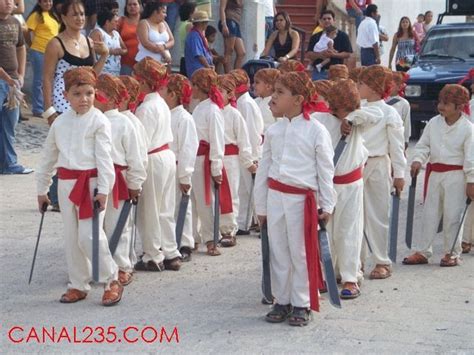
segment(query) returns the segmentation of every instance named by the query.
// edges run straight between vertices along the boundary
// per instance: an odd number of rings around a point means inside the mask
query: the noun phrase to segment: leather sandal
[[[102,304],[105,306],[112,306],[116,304],[121,300],[123,292],[123,287],[118,280],[110,282],[109,289],[104,290],[104,293],[102,299]]]
[[[118,279],[122,286],[126,286],[130,284],[133,280],[133,273],[129,272],[121,271],[119,269]]]
[[[345,282],[343,286],[340,294],[340,298],[343,299],[354,299],[360,296],[360,290],[357,283],[349,282]]]
[[[215,242],[208,242],[207,244],[206,242],[207,251],[207,255],[212,256],[217,256],[221,255],[220,251],[219,251],[214,243]]]
[[[139,260],[135,265],[135,270],[140,271],[147,271],[160,272],[164,270],[165,270],[165,268],[163,262],[158,263],[158,264],[151,260],[147,262],[142,261],[144,260]]]
[[[377,264],[370,274],[369,277],[371,279],[385,279],[391,276],[391,269],[390,265]]]
[[[70,289],[69,289],[61,296],[60,301],[62,303],[74,303],[82,300],[86,298],[87,294],[88,293],[77,289],[72,288]]]
[[[464,242],[463,241],[461,245],[462,249],[462,253],[465,254],[469,253],[470,252],[472,247],[472,243]]]
[[[408,265],[413,265],[426,264],[428,263],[428,259],[422,254],[417,252],[405,258],[404,259],[402,262],[403,264]]]
[[[172,259],[166,259],[164,260],[164,264],[165,270],[178,271],[179,271],[182,264],[181,259],[180,257],[176,257]]]
[[[306,308],[300,307],[293,307],[292,313],[289,315],[288,320],[289,325],[294,326],[306,326],[309,322],[311,318],[311,310]]]
[[[236,239],[234,236],[230,235],[224,235],[221,240],[220,243],[221,246],[224,247],[232,247],[236,245],[237,244]]]
[[[180,248],[181,260],[183,262],[188,262],[192,260],[192,249],[188,247],[184,247],[184,246]]]
[[[447,254],[441,259],[440,264],[440,266],[443,267],[450,267],[459,265],[459,258],[457,257],[452,257],[451,254]]]
[[[282,305],[277,303],[273,306],[271,311],[270,312],[266,314],[265,319],[267,322],[274,323],[279,323],[283,322],[287,319],[290,314],[292,310],[292,308],[290,304],[286,305]]]

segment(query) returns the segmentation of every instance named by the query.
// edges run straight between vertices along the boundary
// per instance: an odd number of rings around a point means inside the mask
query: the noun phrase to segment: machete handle
[[[100,207],[100,202],[96,200],[95,200],[93,204],[94,209],[99,209]],[[98,192],[98,190],[96,187],[94,190],[94,197],[97,196]]]
[[[41,209],[41,212],[44,213],[46,212],[48,207],[48,203],[46,202],[44,202]]]
[[[472,201],[469,197],[468,197],[466,201],[466,205],[470,205]]]
[[[417,181],[417,175],[416,175],[412,177],[411,180],[411,187],[416,187]]]
[[[320,219],[318,219],[318,223],[320,227],[321,230],[325,230],[326,228],[326,224],[324,220]],[[318,215],[322,214],[323,213],[323,209],[321,208],[319,209],[318,210]]]

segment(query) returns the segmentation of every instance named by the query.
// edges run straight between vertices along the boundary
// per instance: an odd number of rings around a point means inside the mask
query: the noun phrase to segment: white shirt
[[[134,126],[135,130],[137,134],[140,148],[140,152],[145,168],[147,167],[148,161],[148,137],[145,128],[139,119],[130,110],[126,110],[121,112],[121,113],[125,115]]]
[[[382,99],[374,102],[365,102],[365,107],[378,107],[384,116],[377,120],[375,124],[370,124],[363,127],[363,136],[365,145],[369,152],[369,157],[374,157],[383,156],[389,153],[393,169],[394,178],[404,178],[406,165],[406,159],[404,153],[404,132],[403,123],[400,116],[394,108],[388,105]]]
[[[252,151],[250,143],[246,124],[240,112],[229,104],[230,105],[225,106],[222,112],[224,117],[225,133],[225,144],[231,144],[239,146],[239,159],[243,167],[248,168],[253,164],[252,155]]]
[[[51,126],[43,148],[43,155],[36,173],[38,196],[47,194],[55,168],[61,167],[73,170],[87,170],[97,168],[98,172],[97,182],[98,192],[102,194],[108,195],[112,189],[115,181],[115,173],[111,156],[112,142],[110,122],[99,109],[92,107],[87,113],[80,115],[70,109],[58,116]]]
[[[324,31],[319,40],[314,46],[313,51],[316,52],[322,52],[328,49],[329,45],[334,43],[333,39],[329,38],[325,32]]]
[[[339,176],[347,174],[362,166],[366,161],[368,157],[368,150],[365,148],[361,130],[364,125],[376,123],[382,116],[382,112],[377,107],[370,107],[357,110],[350,113],[346,118],[348,121],[352,122],[352,128],[351,133],[347,136],[345,140],[347,144],[335,167],[335,175]],[[341,131],[341,126],[342,120],[329,113],[315,113],[314,118],[323,124],[326,128],[331,136],[333,149],[335,149],[342,136]]]
[[[249,135],[250,143],[252,147],[252,160],[257,161],[262,157],[262,138],[264,127],[263,118],[259,108],[255,100],[251,97],[249,93],[247,92],[237,99],[237,108],[242,115],[246,123],[248,129]]]
[[[185,110],[183,106],[179,105],[171,110],[171,127],[173,134],[173,141],[170,145],[171,150],[175,153],[177,162],[177,176],[181,184],[191,184],[191,179],[194,169],[199,143],[195,125],[193,118],[189,112]]]
[[[372,48],[375,43],[379,44],[379,32],[378,27],[376,22],[373,18],[369,17],[365,17],[359,26],[358,30],[357,39],[356,41],[358,46],[362,48]]]
[[[257,171],[254,190],[257,215],[267,215],[267,199],[268,187],[267,182],[268,178],[272,178],[282,183],[296,187],[315,190],[318,201],[318,207],[332,214],[336,201],[336,195],[333,185],[334,170],[333,161],[333,149],[330,135],[323,125],[313,118],[305,120],[302,114],[290,120],[284,117],[273,125],[267,130],[263,147],[263,155]]]
[[[274,117],[269,105],[269,104],[271,100],[271,96],[268,96],[263,98],[259,97],[255,99],[256,102],[261,112],[264,124],[264,131],[265,133],[268,128],[268,127],[277,121],[279,119]]]
[[[261,0],[262,5],[263,3],[264,15],[266,17],[274,17],[274,0]]]
[[[218,176],[222,174],[224,151],[225,142],[224,135],[224,118],[221,111],[218,106],[209,99],[200,102],[195,108],[192,114],[195,123],[198,139],[199,141],[204,140],[210,144],[211,176]]]
[[[133,125],[127,117],[116,109],[115,109],[104,112],[104,115],[110,120],[112,136],[112,147],[111,156],[114,163],[115,164],[128,167],[125,174],[128,188],[134,190],[140,189],[146,179],[146,167],[144,166],[137,134]]]
[[[446,123],[444,116],[437,115],[428,122],[419,141],[415,147],[415,151],[413,160],[424,164],[425,162],[438,163],[453,165],[462,165],[467,179],[467,183],[474,183],[474,136],[473,132],[474,128],[473,124],[469,122],[465,114],[451,126]]]
[[[166,103],[158,93],[153,92],[146,95],[142,104],[137,109],[135,115],[138,117],[145,128],[148,138],[148,151],[155,149],[172,142],[173,136],[171,129],[171,113]]]
[[[409,143],[409,139],[411,134],[411,108],[409,102],[404,98],[398,95],[391,97],[386,101],[388,102],[392,99],[398,99],[399,101],[390,106],[394,107],[400,116],[403,122],[404,130],[404,135],[405,143]]]

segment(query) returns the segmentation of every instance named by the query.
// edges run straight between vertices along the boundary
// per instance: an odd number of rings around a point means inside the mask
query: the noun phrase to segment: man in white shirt
[[[361,49],[361,66],[369,66],[375,64],[380,64],[380,60],[379,41],[380,43],[378,26],[376,22],[376,18],[378,17],[378,7],[374,4],[372,4],[367,7],[366,12],[366,17],[361,23],[358,29],[357,40],[357,44]]]

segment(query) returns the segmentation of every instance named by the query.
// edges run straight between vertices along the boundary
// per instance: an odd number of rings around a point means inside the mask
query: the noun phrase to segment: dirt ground
[[[61,304],[57,301],[66,288],[67,279],[60,214],[50,212],[46,213],[33,282],[28,286],[28,277],[40,219],[36,204],[34,174],[22,176],[0,176],[0,254],[2,266],[0,296],[1,321],[0,332],[0,353],[106,352],[227,353],[447,353],[474,354],[474,253],[464,255],[462,266],[442,269],[438,264],[442,254],[442,239],[436,238],[435,255],[427,266],[403,266],[400,262],[409,252],[404,243],[407,191],[402,194],[399,235],[398,260],[391,279],[377,281],[365,280],[362,285],[362,296],[355,300],[344,301],[341,309],[332,308],[324,295],[321,304],[321,313],[315,313],[309,327],[295,328],[285,324],[267,324],[263,318],[269,307],[261,304],[260,278],[261,273],[260,240],[254,235],[239,238],[236,248],[224,249],[221,257],[208,257],[201,251],[178,272],[138,273],[133,283],[126,287],[122,301],[117,307],[107,308],[101,306],[102,286],[94,286],[86,300],[72,305]],[[32,119],[18,126],[18,158],[25,166],[34,167],[38,164],[40,148],[47,131],[47,125],[40,119]],[[421,182],[418,190],[414,239],[418,236],[421,228]],[[53,332],[57,335],[43,340],[43,331]],[[365,269],[370,270],[370,261]]]

